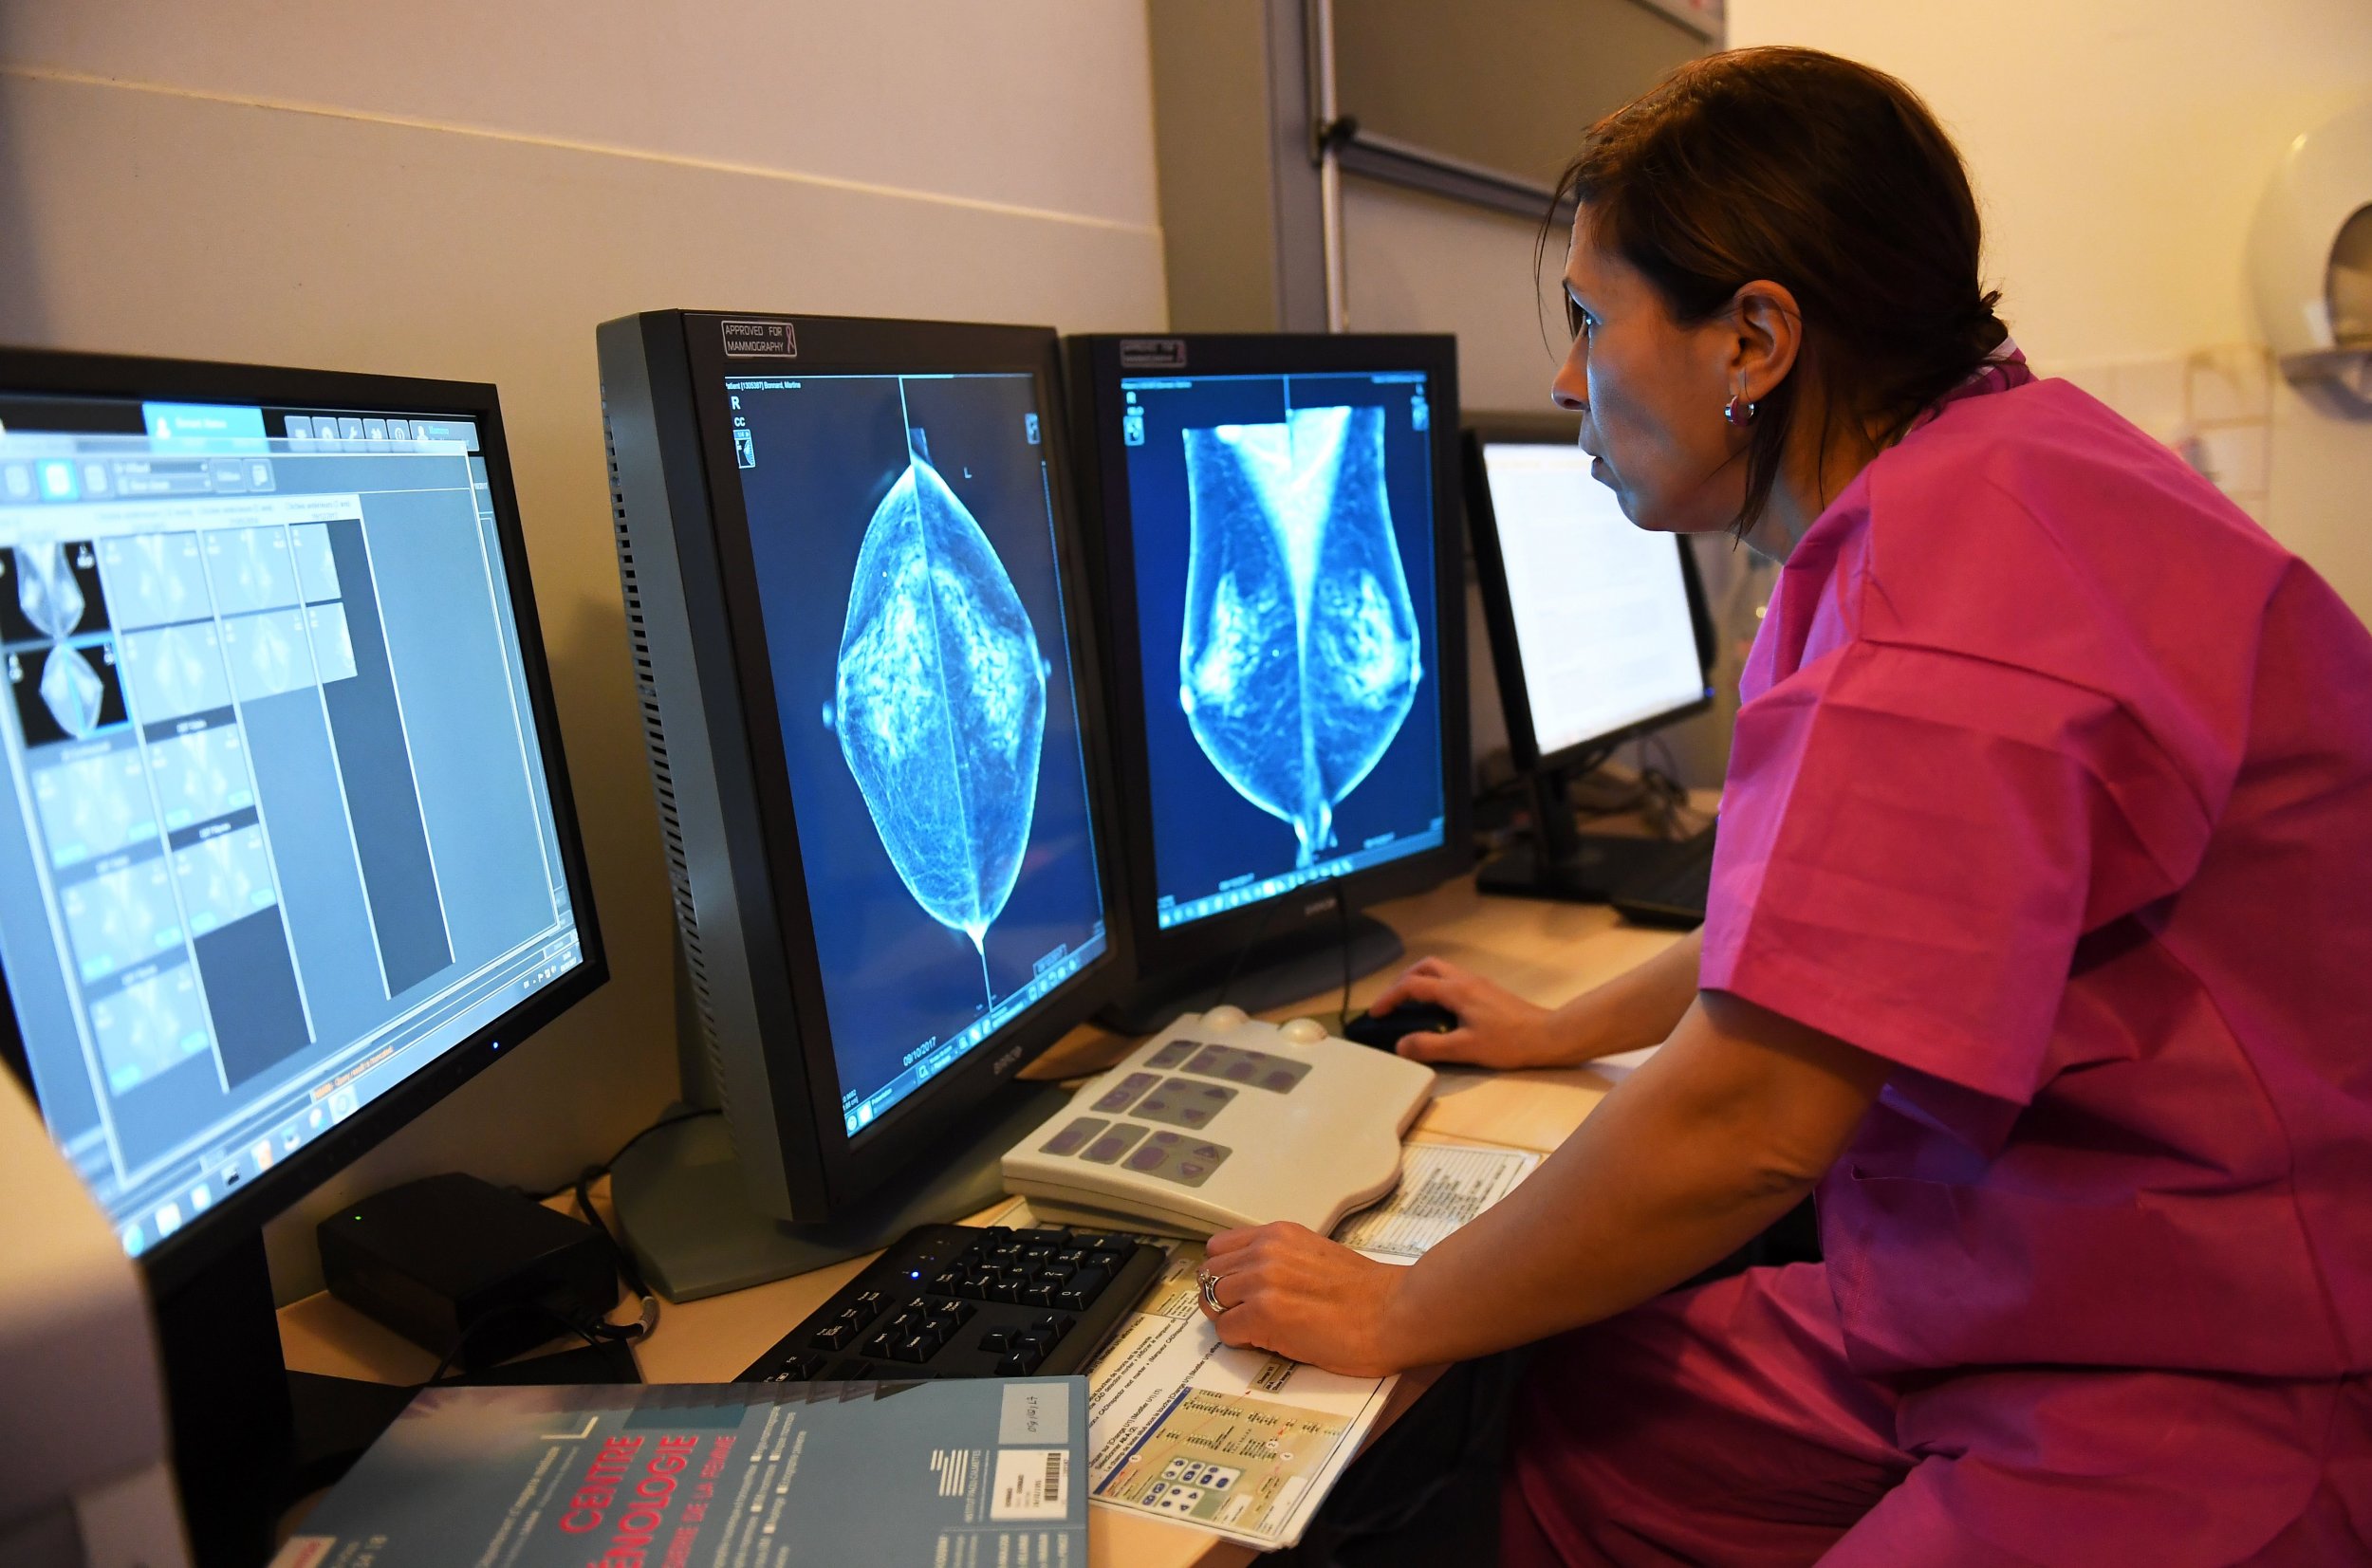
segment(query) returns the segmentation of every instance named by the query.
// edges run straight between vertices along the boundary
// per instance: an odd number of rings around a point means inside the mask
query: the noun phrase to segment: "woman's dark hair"
[[[1566,202],[1583,203],[1592,239],[1642,272],[1683,325],[1715,317],[1746,282],[1765,278],[1788,287],[1801,306],[1804,345],[1795,370],[1760,402],[1747,453],[1747,489],[1737,526],[1749,529],[1766,507],[1807,374],[1817,383],[1824,418],[1822,452],[1835,417],[1873,420],[1882,446],[1897,438],[1922,410],[1992,360],[2008,336],[1979,281],[1981,225],[1973,192],[1955,146],[1918,95],[1893,76],[1818,50],[1772,46],[1723,52],[1680,65],[1646,93],[1600,120],[1559,180],[1557,203],[1540,236],[1544,247]]]

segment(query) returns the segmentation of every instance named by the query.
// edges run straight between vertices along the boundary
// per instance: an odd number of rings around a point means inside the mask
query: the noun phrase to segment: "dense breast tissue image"
[[[930,462],[923,432],[916,430],[907,466],[873,512],[860,549],[839,654],[833,719],[841,748],[895,870],[918,904],[936,920],[969,936],[981,956],[983,984],[992,1002],[984,938],[1013,891],[1029,839],[1045,730],[1048,669],[1025,605],[986,534]]]
[[[1333,809],[1365,779],[1399,730],[1411,709],[1422,670],[1417,620],[1392,525],[1384,473],[1384,411],[1372,406],[1292,409],[1281,423],[1226,424],[1183,432],[1190,494],[1191,538],[1178,699],[1205,756],[1243,797],[1292,826],[1299,842],[1297,865],[1306,867],[1331,843]]]

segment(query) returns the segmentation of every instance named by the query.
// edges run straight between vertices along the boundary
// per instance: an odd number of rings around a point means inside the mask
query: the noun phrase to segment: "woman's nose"
[[[1551,383],[1551,399],[1555,406],[1565,411],[1579,413],[1586,412],[1588,405],[1586,369],[1579,349],[1566,355]]]

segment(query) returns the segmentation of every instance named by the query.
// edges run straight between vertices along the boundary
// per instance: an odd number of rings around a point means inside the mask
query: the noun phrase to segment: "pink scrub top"
[[[2316,1378],[2372,1372],[2372,636],[2323,581],[2170,452],[2079,389],[2011,362],[1989,373],[1864,469],[1791,551],[1743,675],[1699,979],[1899,1063],[1853,1144],[1819,1190],[1820,1226],[1849,1364],[1864,1375],[2008,1362],[2125,1366]]]

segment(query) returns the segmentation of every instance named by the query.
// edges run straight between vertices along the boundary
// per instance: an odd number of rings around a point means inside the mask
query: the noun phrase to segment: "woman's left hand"
[[[1209,1242],[1204,1269],[1218,1280],[1214,1292],[1223,1310],[1213,1315],[1206,1301],[1202,1308],[1226,1344],[1252,1346],[1337,1373],[1374,1377],[1403,1370],[1420,1359],[1403,1340],[1396,1311],[1406,1268],[1374,1262],[1293,1222],[1280,1222],[1217,1233]]]

